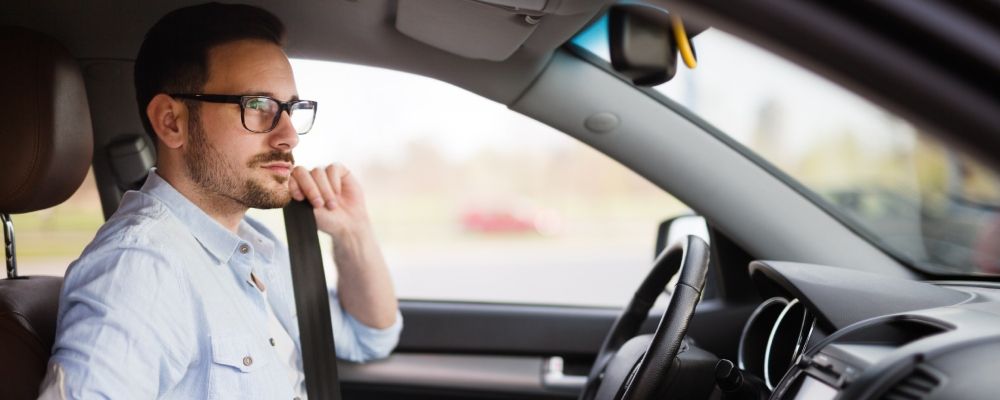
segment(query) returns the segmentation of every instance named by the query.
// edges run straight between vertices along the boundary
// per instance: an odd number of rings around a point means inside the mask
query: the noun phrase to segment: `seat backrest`
[[[0,27],[0,52],[4,60],[0,65],[0,88],[9,97],[0,108],[0,214],[27,213],[60,204],[76,191],[85,177],[91,162],[93,147],[93,133],[83,78],[77,61],[56,41],[38,33],[15,27]],[[59,292],[62,282],[62,277],[27,276],[0,280],[0,399],[35,399],[48,362],[55,334]]]
[[[36,399],[38,395],[38,387],[45,375],[47,362],[50,355],[55,333],[59,294],[62,283],[62,277],[40,276],[32,276],[16,279],[0,279],[0,399]]]

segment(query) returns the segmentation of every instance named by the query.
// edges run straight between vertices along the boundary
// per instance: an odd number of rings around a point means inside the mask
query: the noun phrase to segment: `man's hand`
[[[318,229],[333,236],[335,240],[341,238],[346,234],[355,233],[359,230],[369,228],[369,221],[363,193],[359,183],[350,173],[346,167],[338,163],[334,163],[324,168],[315,168],[310,171],[300,166],[295,167],[289,182],[291,194],[294,199],[300,201],[306,199],[313,205]]]
[[[365,325],[379,329],[388,328],[394,324],[398,310],[398,304],[387,267],[375,238],[364,201],[364,197],[359,183],[344,166],[336,163],[324,168],[318,168],[308,171],[302,167],[296,167],[289,182],[292,197],[297,200],[307,199],[313,205],[318,229],[331,235],[334,241],[334,259],[338,273],[338,291],[341,304],[345,310]]]

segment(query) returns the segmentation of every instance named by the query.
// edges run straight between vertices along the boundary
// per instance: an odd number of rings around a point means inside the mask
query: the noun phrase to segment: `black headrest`
[[[23,213],[47,208],[62,202],[76,191],[85,177],[91,162],[93,147],[92,126],[83,78],[78,63],[63,46],[47,36],[22,28],[12,27],[0,27],[0,54],[4,55],[0,67],[0,88],[6,98],[0,104],[0,213]]]

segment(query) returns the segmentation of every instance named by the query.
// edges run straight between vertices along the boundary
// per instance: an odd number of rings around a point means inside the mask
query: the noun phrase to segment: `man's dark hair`
[[[208,51],[218,45],[241,40],[254,39],[271,42],[280,46],[284,44],[285,28],[279,19],[270,12],[253,6],[232,4],[208,3],[183,8],[170,12],[159,20],[146,34],[135,61],[134,70],[134,80],[139,111],[143,125],[155,146],[157,139],[145,110],[152,98],[161,93],[200,92],[208,78]]]

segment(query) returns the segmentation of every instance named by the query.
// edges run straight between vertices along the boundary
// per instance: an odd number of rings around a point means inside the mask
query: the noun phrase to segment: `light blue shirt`
[[[66,398],[168,399],[292,399],[295,392],[289,379],[287,362],[280,359],[268,336],[268,316],[264,298],[250,282],[251,271],[265,282],[272,311],[295,342],[296,352],[301,352],[287,248],[267,228],[249,217],[242,219],[236,235],[219,225],[153,171],[140,191],[127,191],[117,212],[107,221],[81,255],[69,268],[61,294],[56,339],[50,364],[58,364],[63,371]],[[365,326],[342,309],[333,291],[330,297],[337,356],[346,360],[363,361],[387,356],[396,344],[403,324],[399,314],[393,327],[380,330]]]

